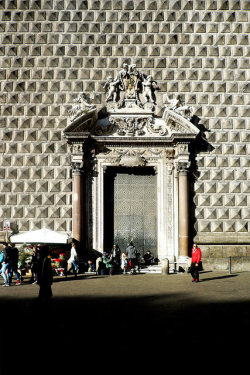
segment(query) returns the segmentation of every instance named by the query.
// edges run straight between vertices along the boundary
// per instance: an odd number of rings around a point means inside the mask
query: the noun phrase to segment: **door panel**
[[[157,194],[156,177],[152,168],[109,168],[105,174],[105,192],[104,217],[105,221],[104,226],[104,238],[105,250],[109,251],[114,243],[118,243],[123,252],[126,248],[131,238],[135,244],[137,249],[143,255],[148,249],[157,257]]]

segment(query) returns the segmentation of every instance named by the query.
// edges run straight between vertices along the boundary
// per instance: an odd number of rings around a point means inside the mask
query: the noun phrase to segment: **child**
[[[125,274],[127,269],[128,263],[128,261],[127,256],[125,252],[122,253],[121,262],[121,269],[122,269],[124,274]]]

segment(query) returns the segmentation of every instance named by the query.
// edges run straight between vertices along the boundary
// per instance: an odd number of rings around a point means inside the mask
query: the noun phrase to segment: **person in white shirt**
[[[77,277],[77,258],[76,245],[77,244],[73,243],[72,244],[70,255],[70,258],[68,259],[67,266],[67,276],[73,269],[74,276]]]

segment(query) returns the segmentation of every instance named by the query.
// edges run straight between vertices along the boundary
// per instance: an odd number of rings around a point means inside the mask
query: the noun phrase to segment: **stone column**
[[[185,162],[185,164],[180,163],[179,166],[179,256],[184,257],[188,257],[189,232],[189,211],[188,202],[189,198],[188,179],[188,166]]]
[[[72,232],[72,236],[76,241],[83,242],[84,215],[84,174],[83,169],[79,168],[74,168],[72,173],[73,177],[73,186],[72,207],[73,215]]]

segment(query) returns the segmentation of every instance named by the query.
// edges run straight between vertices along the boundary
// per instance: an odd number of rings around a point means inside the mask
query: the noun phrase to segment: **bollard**
[[[229,274],[232,274],[231,265],[231,257],[230,255],[228,260],[229,270]]]
[[[163,259],[162,262],[162,274],[166,274],[165,275],[169,274],[169,260],[167,259]]]

